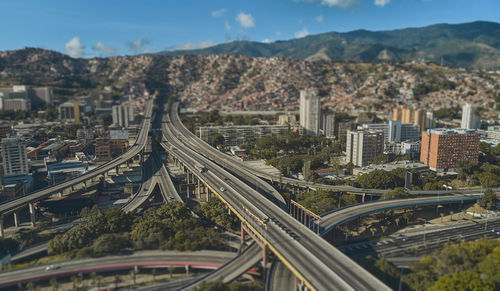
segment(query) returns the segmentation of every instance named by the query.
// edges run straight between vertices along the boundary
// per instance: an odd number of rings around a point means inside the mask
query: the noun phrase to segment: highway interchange
[[[184,127],[178,115],[178,103],[175,103],[170,113],[164,114],[162,122],[163,139],[161,145],[204,183],[235,212],[281,261],[273,264],[269,286],[277,285],[275,276],[287,278],[287,282],[296,281],[291,279],[296,277],[303,281],[311,290],[390,290],[384,284],[305,226],[286,213],[286,201],[273,187],[258,177],[278,182],[279,177],[269,176],[269,174],[252,169],[216,150],[196,137]],[[131,159],[144,149],[151,126],[152,102],[148,102],[146,116],[135,144],[122,156],[102,166],[75,179],[12,201],[0,205],[0,211],[4,214],[14,211],[27,204],[39,200],[96,176],[100,175]],[[322,223],[323,233],[339,224],[356,217],[380,210],[418,205],[442,203],[455,203],[459,201],[474,200],[479,197],[461,196],[426,197],[413,199],[380,201],[358,205],[334,211],[325,215]],[[146,180],[132,200],[123,209],[129,211],[135,210],[147,200],[156,184],[160,185],[165,201],[174,200],[183,201],[175,189],[164,163],[158,164],[157,150],[153,149],[155,173]],[[213,280],[219,277],[235,278],[247,270],[258,261],[260,250],[254,243],[247,251],[236,257],[223,268],[197,281]],[[360,194],[383,195],[386,190],[361,189],[348,186],[336,186],[324,185],[283,177],[282,182],[301,187],[341,191]],[[248,214],[249,212],[266,222],[266,230],[257,224]],[[478,189],[477,190],[448,191],[447,194],[457,193],[464,194],[479,193]],[[435,195],[437,191],[412,191],[420,195]],[[197,172],[196,165],[200,163],[209,170],[203,173]],[[291,277],[287,269],[295,273]],[[249,266],[243,266],[241,262],[246,262]],[[235,272],[234,266],[240,267]],[[0,283],[5,280],[0,276]]]

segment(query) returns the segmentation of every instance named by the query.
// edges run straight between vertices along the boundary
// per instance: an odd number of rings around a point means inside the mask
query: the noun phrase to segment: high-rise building
[[[16,103],[20,103],[29,108],[38,106],[42,104],[51,104],[53,92],[51,88],[45,87],[33,88],[29,86],[23,85],[17,85],[7,88],[0,88],[0,95],[3,95],[7,99],[26,99],[23,102],[19,101]],[[2,109],[5,110],[12,110],[10,109]],[[19,110],[26,110],[24,109],[16,109]]]
[[[423,131],[420,155],[420,161],[428,165],[430,169],[437,171],[449,170],[449,169],[457,169],[457,162],[462,161],[468,161],[474,164],[478,163],[480,138],[475,130],[459,129],[430,129],[425,132]]]
[[[300,126],[304,127],[304,132],[308,135],[315,136],[319,136],[320,125],[321,109],[321,105],[320,98],[315,91],[311,90],[300,90]]]
[[[378,155],[383,153],[384,147],[384,137],[382,131],[366,130],[348,130],[347,133],[346,156],[346,162],[352,162],[354,165],[362,167],[368,165],[373,162],[374,158]]]
[[[411,123],[419,126],[420,130],[423,131],[428,128],[428,121],[429,113],[432,121],[432,112],[428,112],[420,109],[416,110],[402,106],[393,109],[393,120],[397,121],[401,121],[401,123]]]
[[[434,123],[434,115],[432,111],[428,111],[430,112],[426,112],[425,127],[424,126],[423,131],[434,128],[435,124]]]
[[[117,125],[124,128],[128,128],[130,123],[134,120],[134,109],[132,105],[127,104],[123,104],[121,105],[116,105],[112,106],[112,112],[113,124]]]
[[[1,144],[3,160],[3,168],[5,176],[24,175],[29,173],[28,160],[27,158],[26,145],[23,141],[17,138],[3,138]]]
[[[334,138],[335,136],[335,112],[330,109],[326,111],[324,115],[323,128],[323,132],[326,138]]]
[[[96,137],[95,151],[95,155],[97,160],[100,161],[107,161],[111,160],[112,156],[111,153],[111,149],[110,138],[99,137],[97,139]]]
[[[480,123],[481,121],[479,115],[476,114],[476,107],[470,104],[467,104],[463,106],[462,111],[462,117],[461,128],[466,129],[476,129],[480,127]]]

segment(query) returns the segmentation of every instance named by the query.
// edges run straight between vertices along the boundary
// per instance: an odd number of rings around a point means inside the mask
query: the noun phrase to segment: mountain
[[[314,60],[320,60],[325,59],[347,61],[405,61],[424,60],[453,67],[460,67],[484,69],[500,69],[500,23],[479,21],[469,23],[457,24],[439,24],[418,28],[410,28],[386,31],[379,31],[357,30],[345,33],[333,32],[307,36],[303,38],[269,43],[246,41],[235,41],[203,49],[184,51],[165,51],[158,54],[173,56],[188,54],[230,54],[257,57],[268,57],[277,56],[297,59]]]

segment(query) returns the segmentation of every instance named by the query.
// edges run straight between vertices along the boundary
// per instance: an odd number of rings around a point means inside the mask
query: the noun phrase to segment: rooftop
[[[476,132],[476,130],[472,129],[466,129],[444,128],[438,128],[434,129],[430,129],[427,131],[431,133],[432,134],[441,135],[445,135],[464,134],[475,134]]]

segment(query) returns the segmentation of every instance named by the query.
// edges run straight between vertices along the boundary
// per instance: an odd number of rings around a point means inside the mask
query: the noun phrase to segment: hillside
[[[75,59],[53,51],[31,48],[19,50],[0,52],[0,86],[9,86],[19,84],[53,87],[57,98],[65,100],[84,95],[99,96],[104,90],[116,97],[123,96],[142,96],[146,90],[151,92],[161,87],[167,87],[184,103],[184,107],[196,110],[298,110],[299,90],[306,88],[316,89],[322,98],[323,106],[330,106],[338,111],[350,112],[377,111],[383,114],[391,111],[398,103],[411,104],[419,108],[437,109],[461,106],[465,101],[483,108],[482,117],[498,116],[494,109],[496,101],[500,105],[500,96],[495,95],[500,88],[500,74],[466,71],[428,64],[408,63],[357,63],[326,61],[310,61],[279,57],[263,58],[228,55],[196,55],[170,56],[152,55],[83,59]]]
[[[389,60],[404,61],[425,60],[453,67],[460,67],[486,69],[500,69],[500,23],[478,21],[464,24],[438,24],[420,28],[410,28],[386,31],[375,31],[359,30],[343,33],[331,32],[284,41],[278,41],[270,44],[247,41],[236,41],[199,50],[179,51],[166,51],[159,54],[172,56],[187,54],[230,54],[257,57],[268,57],[277,56],[298,59],[305,59],[314,60],[323,59],[347,61],[378,61]]]

